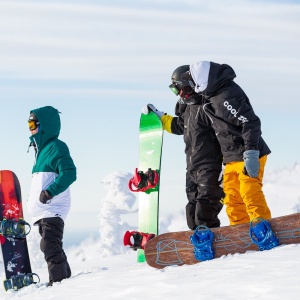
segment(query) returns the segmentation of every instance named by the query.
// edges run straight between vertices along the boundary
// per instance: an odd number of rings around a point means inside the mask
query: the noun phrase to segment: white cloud
[[[112,78],[126,70],[127,76],[134,80],[140,80],[148,75],[153,76],[158,68],[168,70],[173,69],[176,63],[188,63],[202,58],[233,63],[243,66],[261,68],[275,64],[286,67],[290,70],[298,70],[299,63],[298,52],[300,44],[299,40],[300,22],[299,18],[300,6],[288,4],[284,5],[249,1],[205,1],[171,1],[155,2],[143,1],[145,8],[139,5],[139,1],[131,1],[129,5],[101,2],[97,5],[82,1],[62,3],[46,1],[1,1],[0,20],[0,73],[8,72],[16,78],[38,79],[91,79],[102,80],[106,78]]]

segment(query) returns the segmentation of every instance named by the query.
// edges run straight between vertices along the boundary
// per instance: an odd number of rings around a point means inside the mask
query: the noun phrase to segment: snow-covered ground
[[[28,240],[33,271],[41,277],[41,283],[26,287],[17,292],[0,290],[0,299],[47,299],[118,299],[127,300],[141,299],[145,300],[160,299],[179,299],[190,298],[215,300],[224,299],[299,299],[300,287],[299,283],[300,273],[300,245],[293,245],[281,246],[266,252],[250,252],[232,255],[190,266],[168,267],[162,270],[153,269],[145,263],[136,263],[136,253],[122,245],[122,237],[126,230],[137,229],[133,224],[137,218],[136,214],[137,202],[135,196],[127,190],[127,182],[132,174],[121,172],[114,172],[102,181],[107,189],[107,196],[99,202],[99,238],[89,238],[76,247],[70,247],[66,250],[73,273],[71,278],[55,284],[51,287],[46,287],[48,276],[46,266],[39,248],[39,238],[35,228],[30,234]],[[294,167],[275,171],[265,175],[264,190],[268,202],[274,217],[294,213],[300,211],[300,167],[297,163]],[[161,217],[160,233],[174,230],[186,230],[184,212],[180,210],[177,214]],[[0,258],[0,280],[4,279],[4,272],[3,263]],[[221,214],[222,225],[228,225],[224,209]],[[127,220],[131,218],[133,222],[123,221],[125,215]]]

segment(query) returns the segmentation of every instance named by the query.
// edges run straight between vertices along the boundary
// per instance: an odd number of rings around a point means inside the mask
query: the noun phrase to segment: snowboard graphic
[[[174,232],[162,234],[148,241],[145,247],[145,255],[147,263],[152,267],[161,269],[167,266],[176,265],[182,265],[186,264],[191,265],[201,262],[201,260],[196,259],[194,253],[194,246],[191,242],[190,237],[194,235],[194,231],[184,231],[182,232]],[[212,242],[212,247],[214,254],[214,258],[218,258],[224,255],[239,253],[244,253],[249,250],[259,250],[258,246],[254,243],[249,232],[252,223],[247,223],[245,224],[215,228],[208,230],[213,233]],[[275,235],[280,245],[298,243],[300,243],[300,213],[299,213],[278,217],[268,220]],[[209,249],[206,244],[203,248],[204,252]]]
[[[6,277],[7,281],[4,281],[4,289],[14,288],[17,289],[25,285],[24,282],[24,278],[18,275],[23,274],[32,274],[26,238],[24,234],[26,235],[26,230],[27,224],[23,219],[23,215],[21,193],[20,185],[17,176],[11,171],[5,170],[0,172],[0,219],[1,225],[0,236],[0,240]],[[14,278],[14,282],[11,287],[10,278]],[[31,280],[25,278],[25,282],[27,283]]]
[[[149,184],[150,188],[144,191],[139,192],[139,216],[138,231],[146,233],[151,233],[157,235],[158,233],[159,195],[159,183],[161,160],[163,137],[163,130],[161,120],[153,112],[149,112],[149,114],[141,114],[139,129],[139,170],[146,173],[152,172],[153,177],[157,176],[158,178],[153,185]],[[138,262],[145,262],[144,249],[138,249]]]

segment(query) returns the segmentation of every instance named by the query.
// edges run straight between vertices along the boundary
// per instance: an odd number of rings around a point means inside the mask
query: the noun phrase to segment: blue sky
[[[272,150],[266,170],[288,167],[299,161],[300,95],[299,89],[300,79],[300,8],[299,1],[175,1],[83,1],[28,1],[0,0],[0,99],[2,119],[0,157],[1,169],[12,169],[20,179],[25,202],[29,189],[34,154],[32,150],[28,153],[29,135],[26,122],[31,109],[50,104],[61,111],[62,128],[60,138],[67,143],[78,169],[78,180],[72,186],[73,207],[67,220],[71,227],[96,226],[100,200],[106,195],[101,180],[114,171],[133,172],[138,165],[138,125],[141,108],[148,103],[153,103],[160,109],[173,114],[176,98],[168,89],[172,72],[179,65],[192,63],[199,60],[208,60],[231,65],[237,73],[236,81],[245,90],[262,122],[263,137]],[[184,189],[185,179],[185,165],[184,144],[182,138],[165,133],[162,163],[161,192],[161,214],[185,208],[186,200]]]

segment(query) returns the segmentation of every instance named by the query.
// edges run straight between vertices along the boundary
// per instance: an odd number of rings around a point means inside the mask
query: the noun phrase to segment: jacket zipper
[[[195,117],[195,121],[197,119],[199,114],[200,108],[200,106],[199,106]]]
[[[211,102],[210,102],[208,103],[207,103],[203,105],[203,109],[204,113],[208,116],[211,121],[212,125],[213,124],[213,120],[210,116],[205,110],[206,105],[211,104]]]

